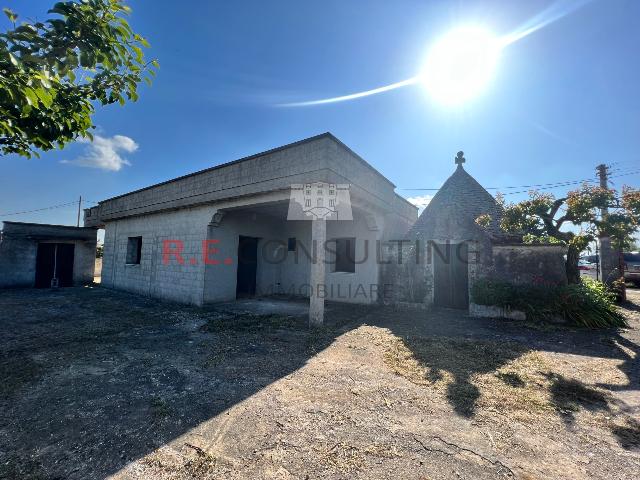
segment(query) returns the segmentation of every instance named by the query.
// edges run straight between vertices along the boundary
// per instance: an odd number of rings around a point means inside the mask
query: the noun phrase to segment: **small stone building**
[[[27,287],[48,288],[52,286],[62,287],[85,284],[93,282],[97,239],[97,229],[91,228],[5,221],[0,236],[0,287]]]
[[[465,160],[460,151],[456,158],[457,168],[437,192],[403,241],[391,246],[386,253],[390,262],[385,273],[385,282],[393,286],[393,302],[463,309],[476,313],[482,310],[473,305],[470,293],[473,283],[482,278],[488,278],[516,283],[541,283],[562,284],[567,282],[564,264],[565,247],[555,245],[524,245],[520,236],[506,235],[499,226],[502,213],[500,205],[463,167]],[[481,226],[477,220],[484,215],[488,216],[488,223]]]

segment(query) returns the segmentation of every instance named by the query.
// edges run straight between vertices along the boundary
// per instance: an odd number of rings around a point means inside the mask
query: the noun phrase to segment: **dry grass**
[[[544,352],[529,350],[521,344],[444,338],[407,338],[391,337],[385,353],[385,362],[398,374],[415,384],[427,387],[437,395],[446,397],[457,412],[467,416],[489,414],[499,411],[511,419],[531,424],[555,418],[549,412],[556,412],[566,421],[573,421],[573,414],[583,410],[610,414],[619,413],[609,392],[594,385],[587,384],[574,364],[570,374]]]
[[[388,459],[396,457],[402,457],[402,455],[397,449],[395,445],[376,443],[363,447],[352,445],[345,442],[339,442],[332,445],[316,450],[323,462],[330,466],[335,470],[342,473],[351,473],[360,471],[366,463],[368,457],[376,457],[382,459]]]

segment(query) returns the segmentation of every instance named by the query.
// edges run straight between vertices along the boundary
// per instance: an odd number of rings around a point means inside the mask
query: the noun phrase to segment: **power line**
[[[537,184],[516,186],[492,187],[486,187],[485,190],[498,190],[520,188],[536,188],[542,190],[551,189],[560,187],[573,185],[581,183],[593,181],[596,178],[593,177],[588,179],[576,180],[561,182]],[[66,203],[30,210],[16,212],[0,213],[0,217],[12,216],[43,211],[65,207],[78,204],[79,203],[76,201]],[[437,191],[441,188],[403,188],[400,190],[417,191]],[[617,178],[640,173],[640,170],[638,170],[609,176],[609,178]],[[529,190],[521,190],[523,191],[509,192],[505,192],[501,195],[508,195],[524,193],[528,193]],[[101,203],[97,201],[85,200],[86,202],[96,204]]]
[[[59,208],[72,205],[77,205],[77,201],[61,204],[31,210],[16,212],[4,213],[0,213],[0,217],[17,215],[36,212],[42,211]]]
[[[514,186],[492,187],[485,187],[486,190],[501,190],[521,188],[536,188],[542,190],[551,189],[560,187],[592,182],[595,180],[595,176],[587,179],[558,182],[537,184]],[[437,191],[441,188],[403,188],[400,190],[415,191]],[[640,173],[640,169],[639,171],[634,171],[622,173],[615,175],[610,175],[609,178],[616,178]],[[523,193],[527,193],[528,189],[523,191],[513,192],[508,192],[502,193],[505,195]]]
[[[483,187],[487,190],[501,190],[505,189],[526,188],[552,188],[571,185],[587,182],[593,181],[596,177],[591,177],[593,178],[572,181],[558,182],[552,183],[538,184],[526,185],[514,186],[492,187]],[[441,188],[403,188],[400,190],[423,191],[437,191]]]

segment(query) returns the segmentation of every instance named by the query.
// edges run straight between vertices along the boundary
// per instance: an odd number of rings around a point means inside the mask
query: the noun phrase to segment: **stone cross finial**
[[[464,152],[462,151],[458,151],[455,159],[455,163],[460,167],[462,167],[462,164],[466,162],[466,160],[464,157]]]

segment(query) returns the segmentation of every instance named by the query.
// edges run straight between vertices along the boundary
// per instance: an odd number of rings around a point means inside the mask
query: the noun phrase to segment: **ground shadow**
[[[390,358],[391,365],[400,373],[416,383],[422,383],[423,378],[428,384],[435,384],[448,376],[449,380],[446,385],[446,397],[456,413],[464,417],[470,417],[475,414],[477,403],[481,393],[473,381],[474,376],[494,372],[527,352],[527,348],[522,345],[511,343],[499,345],[492,341],[456,339],[439,337],[402,336],[400,349],[407,348],[411,353],[411,359],[416,362],[404,362],[402,350]],[[514,374],[507,374],[500,380],[512,386],[519,386],[523,381]]]
[[[428,373],[427,381],[436,382],[446,373],[452,377],[445,394],[456,413],[468,418],[475,415],[480,392],[473,382],[474,375],[495,372],[500,380],[515,389],[523,386],[519,375],[497,372],[502,366],[534,349],[622,359],[628,382],[621,389],[638,388],[638,345],[617,332],[534,331],[514,322],[471,318],[458,311],[406,312],[376,308],[373,316],[370,309],[354,305],[328,305],[327,326],[310,331],[305,317],[266,314],[255,315],[211,308],[197,309],[99,288],[50,291],[22,290],[0,292],[0,448],[0,478],[101,478],[121,470],[125,465],[147,454],[304,366],[310,358],[329,346],[340,335],[365,323],[388,328],[401,339]],[[564,378],[553,379],[553,394],[559,404],[573,405],[577,408],[604,409],[601,398]],[[636,422],[611,427],[622,445],[632,449],[637,442],[639,427]]]
[[[411,313],[388,310],[380,314],[374,325],[387,328],[402,341],[423,369],[422,375],[427,382],[434,383],[441,379],[446,371],[452,378],[447,387],[447,398],[456,413],[467,418],[475,415],[477,402],[481,393],[472,381],[475,376],[494,372],[497,377],[512,388],[524,387],[523,379],[512,373],[499,372],[500,368],[533,350],[593,357],[623,360],[617,367],[627,380],[621,384],[598,384],[594,386],[613,391],[640,390],[640,348],[638,340],[628,338],[629,334],[619,330],[592,330],[555,326],[543,328],[522,322],[470,317],[463,312],[447,309],[438,310]],[[597,390],[570,379],[559,377],[547,379],[551,382],[550,393],[555,403],[568,412],[563,418],[568,426],[572,424],[574,416],[571,412],[582,408],[594,411],[608,409],[607,401]],[[407,376],[416,374],[408,371]]]
[[[81,479],[106,477],[254,394],[264,387],[304,366],[309,359],[324,349],[369,311],[361,307],[328,305],[331,321],[324,328],[310,330],[304,317],[292,316],[236,314],[211,308],[197,309],[98,288],[74,289],[54,291],[17,290],[0,292],[0,372],[4,378],[0,388],[0,478],[42,479]]]
[[[592,412],[611,412],[607,396],[603,393],[575,379],[570,379],[555,373],[546,373],[545,376],[551,381],[550,393],[552,402],[558,411],[562,414],[562,418],[567,426],[572,426],[575,422],[575,414],[582,409]]]
[[[634,419],[628,419],[626,425],[616,425],[611,428],[612,432],[616,437],[621,446],[627,450],[640,451],[640,422]]]

